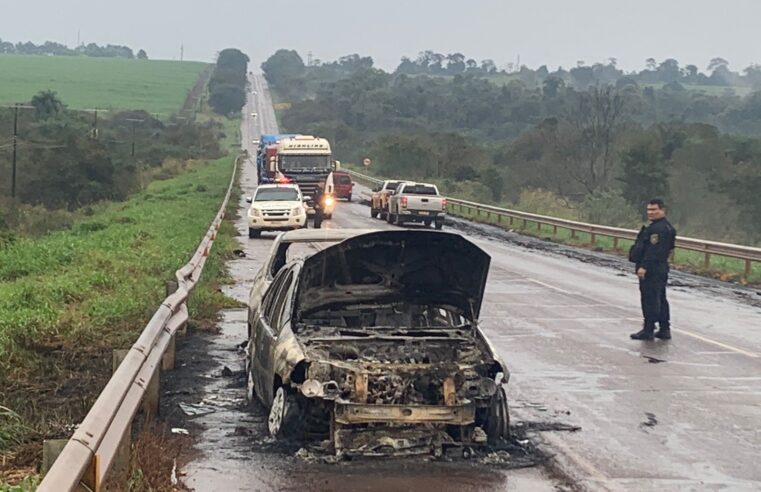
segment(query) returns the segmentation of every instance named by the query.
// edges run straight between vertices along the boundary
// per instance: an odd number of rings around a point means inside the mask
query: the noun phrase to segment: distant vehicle
[[[432,184],[406,182],[400,184],[389,200],[387,221],[400,226],[409,222],[421,222],[428,226],[434,223],[437,230],[442,229],[445,219],[446,213],[447,199],[441,196],[436,186]]]
[[[335,190],[335,197],[338,199],[345,199],[350,202],[352,201],[352,193],[354,184],[349,173],[344,171],[333,171],[333,179]]]
[[[253,285],[249,295],[248,318],[249,337],[251,332],[253,315],[259,305],[261,298],[280,269],[287,263],[297,258],[310,255],[330,245],[357,235],[374,232],[374,229],[303,229],[280,233],[273,242],[272,246],[264,264],[254,278]]]
[[[256,90],[252,90],[252,94],[255,95],[259,94],[258,93]]]
[[[256,118],[257,118],[258,115],[257,112],[252,112],[251,115],[251,117]]]
[[[258,398],[269,411],[267,423],[271,436],[328,442],[336,455],[401,456],[416,454],[442,455],[444,445],[465,446],[496,444],[509,437],[508,400],[503,386],[509,381],[509,372],[478,324],[491,257],[458,234],[428,231],[387,230],[353,236],[305,258],[288,262],[278,270],[250,317],[251,325],[246,361],[248,399]]]
[[[406,182],[402,180],[387,180],[383,182],[382,186],[374,188],[371,200],[371,217],[376,218],[380,216],[381,220],[386,220],[388,209],[389,198],[395,191],[399,184]]]
[[[277,231],[290,230],[307,227],[307,211],[302,194],[298,186],[293,184],[273,184],[258,186],[252,198],[246,200],[251,204],[248,211],[249,238],[259,237],[262,231]]]
[[[265,183],[280,182],[298,184],[305,196],[314,197],[321,194],[324,218],[330,219],[335,205],[333,171],[340,169],[340,162],[332,159],[332,153],[330,145],[326,139],[309,135],[263,135],[257,155],[257,162],[260,182]],[[310,207],[308,214],[313,215],[315,210]],[[318,192],[317,188],[322,188],[322,194]]]

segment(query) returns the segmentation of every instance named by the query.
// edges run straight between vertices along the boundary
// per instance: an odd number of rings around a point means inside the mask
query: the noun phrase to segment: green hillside
[[[76,109],[100,108],[119,109],[141,109],[151,112],[168,115],[180,109],[188,92],[192,88],[206,64],[199,62],[188,62],[110,58],[38,56],[28,55],[0,55],[0,105],[29,101],[34,94],[42,90],[54,90],[69,107]]]

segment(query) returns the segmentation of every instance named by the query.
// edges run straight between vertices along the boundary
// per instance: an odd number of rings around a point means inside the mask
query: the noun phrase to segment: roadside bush
[[[598,192],[587,196],[581,206],[581,211],[585,220],[592,223],[620,227],[625,227],[638,228],[641,223],[641,218],[636,209],[618,192]]]
[[[579,211],[574,205],[558,195],[552,192],[540,189],[530,189],[522,192],[518,202],[514,207],[520,210],[537,214],[563,218],[573,220],[581,220],[581,215]]]

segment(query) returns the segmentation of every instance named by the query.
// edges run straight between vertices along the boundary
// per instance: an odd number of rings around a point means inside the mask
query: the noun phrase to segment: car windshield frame
[[[299,192],[294,188],[259,188],[256,193],[253,200],[253,203],[259,202],[282,201],[292,202],[299,201]],[[277,197],[278,194],[283,197]],[[264,195],[264,197],[260,196]]]
[[[331,155],[312,154],[308,155],[300,155],[282,154],[279,158],[279,169],[283,172],[314,171],[327,171],[331,170]]]

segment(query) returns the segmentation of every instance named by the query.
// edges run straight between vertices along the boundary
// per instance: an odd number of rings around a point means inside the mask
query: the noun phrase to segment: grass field
[[[22,55],[0,55],[0,104],[5,105],[30,101],[33,95],[42,90],[55,90],[66,105],[74,109],[104,108],[109,109],[141,109],[167,116],[178,111],[206,63],[190,62],[81,57],[57,57]]]
[[[173,279],[175,270],[187,262],[218,209],[230,178],[233,156],[208,163],[198,161],[189,172],[172,179],[156,182],[126,202],[103,205],[93,216],[79,222],[68,230],[55,232],[34,240],[22,238],[0,252],[0,401],[6,410],[0,413],[0,451],[15,448],[23,440],[63,433],[60,427],[81,419],[110,372],[103,367],[112,348],[125,348],[131,345],[165,295],[165,281]],[[206,266],[201,282],[192,293],[189,303],[191,318],[196,322],[214,319],[218,310],[232,303],[217,287],[225,279],[224,262],[233,248],[234,226],[225,221]]]

